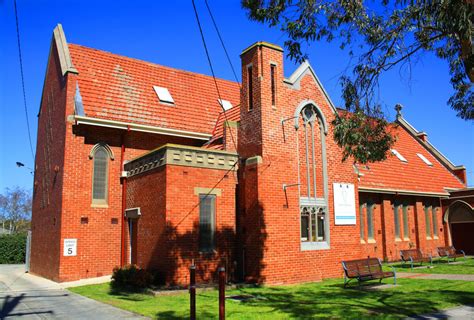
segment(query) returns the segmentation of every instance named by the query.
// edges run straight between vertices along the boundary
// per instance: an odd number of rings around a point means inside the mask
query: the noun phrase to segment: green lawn
[[[342,285],[343,279],[334,279],[317,283],[289,286],[245,288],[228,291],[227,295],[241,294],[252,295],[257,298],[246,302],[226,301],[226,315],[228,319],[271,319],[340,318],[363,318],[367,317],[388,319],[397,318],[404,318],[411,315],[428,313],[458,305],[472,303],[474,299],[474,282],[435,280],[405,279],[399,279],[398,286],[379,290],[358,289],[354,288],[344,289]],[[110,284],[102,284],[71,288],[70,290],[77,293],[127,310],[142,314],[149,317],[161,319],[176,319],[189,318],[189,296],[187,292],[171,295],[162,295],[154,297],[150,295],[124,292],[115,292],[111,289]],[[214,289],[197,293],[197,319],[216,319],[218,312],[218,293]],[[384,283],[392,283],[392,279],[386,279]]]
[[[390,264],[388,265],[395,267],[397,272],[406,272],[440,274],[474,274],[474,258],[469,257],[465,260],[464,258],[457,258],[456,263],[450,262],[452,263],[448,264],[446,259],[434,259],[432,266],[432,268],[425,268],[430,264],[424,262],[422,267],[418,267],[420,264],[415,264],[412,271],[409,263],[404,264],[399,262]],[[388,271],[392,269],[384,265],[384,269]]]

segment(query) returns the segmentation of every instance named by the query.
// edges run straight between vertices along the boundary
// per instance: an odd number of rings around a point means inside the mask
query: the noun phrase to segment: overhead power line
[[[199,29],[201,37],[209,65],[211,70],[212,76],[214,80],[215,85],[219,99],[223,112],[225,119],[226,123],[228,120],[225,108],[223,107],[222,100],[219,88],[215,74],[212,64],[208,49],[206,43],[202,28],[199,17],[194,0],[192,0],[192,3],[197,22]],[[235,148],[236,151],[237,149],[237,145],[232,132],[231,129],[229,132],[233,143]]]
[[[235,80],[240,85],[237,75],[227,50],[222,37],[221,36],[220,32],[217,25],[211,10],[208,4],[208,2],[209,1],[205,0],[205,3],[208,10],[209,14],[211,18],[216,31],[219,38],[224,51],[233,73]]]
[[[30,149],[33,160],[33,163],[35,160],[35,154],[34,154],[30,128],[28,112],[26,96],[25,84],[24,77],[23,65],[21,49],[20,36],[19,25],[18,12],[16,2],[16,0],[14,0],[14,7],[16,23],[16,27],[18,47],[20,67],[21,78],[23,95],[24,104],[24,108],[26,120],[28,134],[29,142]]]

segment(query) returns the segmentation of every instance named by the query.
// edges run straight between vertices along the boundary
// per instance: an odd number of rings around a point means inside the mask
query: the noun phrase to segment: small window
[[[153,86],[154,89],[161,103],[162,102],[167,103],[174,104],[174,100],[171,95],[168,89],[163,87]]]
[[[409,232],[410,234],[409,226],[408,207],[408,205],[404,204],[403,207],[403,235],[405,240],[409,240]]]
[[[271,64],[270,68],[271,78],[271,92],[272,106],[276,106],[276,90],[275,73],[276,65],[272,64]]]
[[[394,209],[394,221],[395,233],[395,237],[396,239],[400,239],[401,238],[400,233],[400,214],[401,204],[395,204]]]
[[[199,196],[200,200],[200,204],[199,233],[199,250],[202,252],[212,252],[215,247],[215,203],[216,195],[211,195],[203,194]]]
[[[218,99],[219,104],[221,105],[225,112],[226,111],[230,109],[233,107],[230,101],[222,99]]]
[[[425,205],[424,209],[425,215],[425,222],[426,236],[427,238],[431,238],[431,231],[430,214],[431,206]]]
[[[406,158],[400,154],[397,150],[393,149],[391,149],[392,154],[396,156],[400,161],[404,162],[408,162]]]
[[[247,75],[248,93],[248,110],[253,110],[253,70],[252,66],[249,66],[247,69]]]
[[[367,232],[367,236],[369,240],[374,240],[374,231],[373,218],[373,214],[374,204],[372,203],[367,203],[367,228],[368,228]]]
[[[99,146],[95,151],[93,155],[93,188],[92,192],[93,196],[93,203],[100,204],[106,204],[107,202],[108,173],[108,164],[109,156],[106,150],[103,146]]]
[[[437,217],[438,207],[432,207],[432,217],[433,231],[433,235],[436,239],[438,236],[438,222]]]
[[[364,204],[360,204],[359,208],[360,218],[360,236],[361,240],[365,240],[365,234],[364,211]]]
[[[429,166],[433,166],[433,165],[426,157],[419,153],[417,153],[417,156],[424,162]]]

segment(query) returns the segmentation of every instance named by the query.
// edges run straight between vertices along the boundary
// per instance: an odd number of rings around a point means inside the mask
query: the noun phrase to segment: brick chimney
[[[458,166],[453,169],[453,174],[465,184],[467,184],[467,180],[466,169],[464,166]]]
[[[420,132],[415,135],[424,142],[427,142],[428,141],[428,137],[426,132]]]

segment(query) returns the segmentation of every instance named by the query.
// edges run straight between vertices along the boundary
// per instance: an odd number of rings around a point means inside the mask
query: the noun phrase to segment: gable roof
[[[389,154],[387,159],[381,162],[372,163],[367,165],[357,165],[356,170],[359,174],[360,178],[359,187],[360,191],[385,191],[389,193],[396,191],[401,194],[405,193],[410,194],[420,193],[438,195],[450,195],[446,189],[455,189],[464,188],[465,186],[438,158],[434,156],[430,150],[414,137],[410,133],[404,126],[400,125],[393,128],[394,134],[397,135],[397,140],[392,148],[399,152],[408,162],[401,161],[394,154]],[[416,153],[419,153],[432,163],[432,166],[425,163]]]
[[[208,76],[171,68],[110,53],[74,44],[68,44],[71,60],[78,72],[77,79],[82,99],[84,112],[87,117],[172,129],[204,133],[211,135],[222,108],[218,101],[218,97],[213,78]],[[222,99],[228,100],[234,105],[239,104],[240,98],[239,83],[217,78],[218,84]],[[161,103],[153,86],[163,87],[168,89],[174,100],[175,104]]]

